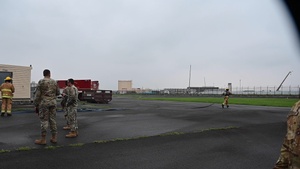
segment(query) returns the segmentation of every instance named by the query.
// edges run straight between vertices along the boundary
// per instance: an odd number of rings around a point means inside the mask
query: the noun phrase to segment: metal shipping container
[[[31,87],[30,89],[31,74],[32,66],[22,66],[12,65],[0,64],[0,79],[1,85],[4,81],[4,80],[7,76],[11,76],[13,80],[12,81],[13,84],[15,88],[15,92],[14,94],[13,101],[31,101]]]

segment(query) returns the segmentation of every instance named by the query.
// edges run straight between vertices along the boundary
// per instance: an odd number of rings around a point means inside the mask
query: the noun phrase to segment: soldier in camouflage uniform
[[[68,98],[69,98],[70,88],[68,85],[68,81],[66,81],[66,86],[63,91],[62,94],[62,98],[61,105],[64,112],[64,116],[66,120],[67,124],[67,125],[63,127],[64,130],[68,130],[72,129],[70,127],[70,122],[67,104]]]
[[[77,115],[78,97],[78,90],[74,85],[74,80],[72,79],[68,79],[68,84],[69,88],[68,89],[69,93],[67,103],[68,113],[70,125],[70,130],[69,134],[66,135],[67,138],[73,138],[78,136],[78,130]]]
[[[275,165],[274,169],[300,169],[300,101],[296,102],[298,103],[295,103],[287,117],[287,133],[284,139],[281,149],[279,158]]]
[[[60,94],[59,89],[59,88],[56,81],[49,77],[51,76],[50,70],[46,69],[43,72],[44,78],[40,80],[39,81],[36,90],[35,94],[34,103],[38,111],[39,116],[41,124],[41,138],[36,140],[35,139],[35,144],[44,145],[46,144],[46,135],[48,126],[50,126],[50,130],[52,134],[52,136],[50,140],[50,142],[55,143],[57,142],[57,133],[56,114],[56,110],[57,106],[56,97]]]

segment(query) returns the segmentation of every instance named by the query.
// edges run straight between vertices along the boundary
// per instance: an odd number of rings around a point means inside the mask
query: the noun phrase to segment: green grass
[[[26,151],[33,150],[33,148],[26,146],[24,147],[20,147],[15,150],[19,151]]]
[[[299,99],[291,98],[293,99],[281,98],[231,98],[233,97],[229,98],[229,104],[249,105],[263,106],[282,107],[290,107],[294,105]],[[147,100],[151,100],[168,101],[187,102],[212,103],[221,104],[223,103],[223,97],[175,97],[141,97],[138,99]]]
[[[12,151],[8,150],[1,149],[0,151],[0,155],[2,153],[8,153]]]

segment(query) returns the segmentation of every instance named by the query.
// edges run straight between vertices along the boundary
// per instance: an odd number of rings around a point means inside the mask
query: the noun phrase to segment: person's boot
[[[77,132],[75,131],[70,131],[72,132],[68,132],[70,133],[65,136],[67,138],[72,138],[77,137]]]
[[[11,113],[7,113],[7,116],[12,116],[12,114]]]
[[[50,140],[51,143],[57,143],[57,133],[52,133],[52,136]]]
[[[71,129],[69,125],[65,126],[64,125],[63,130],[70,130]]]
[[[1,116],[4,117],[5,113],[3,112],[1,112]]]
[[[39,139],[35,140],[35,144],[42,145],[46,145],[46,135],[47,134],[43,133],[42,132],[41,139]]]
[[[227,105],[227,108],[229,108],[229,105]]]
[[[222,104],[222,108],[224,108],[224,104]]]

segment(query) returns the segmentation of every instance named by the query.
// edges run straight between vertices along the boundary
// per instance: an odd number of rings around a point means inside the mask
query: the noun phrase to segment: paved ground
[[[59,131],[58,144],[53,146],[59,146],[52,150],[46,149],[53,145],[49,141],[51,135],[47,136],[47,146],[34,145],[33,141],[39,137],[39,121],[35,113],[29,112],[14,112],[13,117],[0,117],[0,149],[12,151],[7,153],[0,153],[0,168],[8,168],[12,169],[23,168],[41,168],[48,169],[57,168],[122,169],[166,169],[197,169],[201,168],[210,169],[271,169],[278,158],[280,148],[286,129],[286,116],[290,108],[280,108],[256,106],[249,106],[233,105],[229,108],[222,109],[220,105],[212,105],[201,103],[164,102],[135,100],[128,98],[114,98],[112,102],[98,110],[78,111],[79,131],[79,137],[72,139],[68,139],[63,136],[68,132],[61,129],[65,124],[62,111],[57,116]],[[17,151],[28,147],[30,151]],[[94,143],[106,141],[108,143]]]

